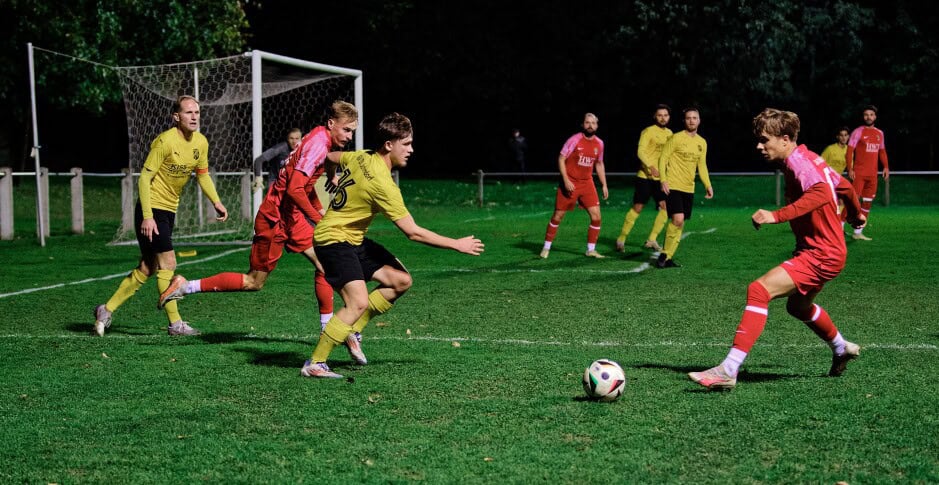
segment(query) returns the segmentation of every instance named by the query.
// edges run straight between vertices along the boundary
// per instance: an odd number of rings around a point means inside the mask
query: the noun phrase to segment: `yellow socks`
[[[132,296],[146,283],[148,276],[143,274],[138,268],[134,268],[121,282],[117,290],[106,303],[106,309],[112,313],[127,300]]]
[[[618,242],[625,242],[626,238],[627,238],[640,214],[632,208],[630,208],[625,217],[624,220],[620,235],[617,239]]]
[[[327,361],[329,355],[336,345],[341,345],[353,331],[352,327],[344,322],[334,315],[328,322],[324,330],[321,334],[318,342],[311,356],[311,363],[322,363]]]
[[[669,221],[666,231],[665,243],[663,251],[666,254],[668,259],[672,259],[678,247],[683,229],[675,225]]]
[[[157,269],[156,274],[157,278],[158,294],[160,294],[167,289],[174,274],[174,270],[162,269]],[[178,311],[177,301],[170,301],[164,305],[164,310],[168,318],[169,323],[171,324],[182,319]]]
[[[369,294],[369,305],[363,314],[353,325],[353,332],[361,332],[372,318],[386,312],[392,308],[393,303],[387,301],[377,288]]]
[[[668,218],[667,210],[663,209],[659,209],[659,210],[653,224],[652,229],[649,236],[646,240],[652,241],[656,241],[659,235],[665,226]]]

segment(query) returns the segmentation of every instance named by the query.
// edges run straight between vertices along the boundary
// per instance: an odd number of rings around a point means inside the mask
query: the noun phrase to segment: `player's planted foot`
[[[600,259],[602,259],[606,257],[595,250],[590,250],[585,253],[585,256]]]
[[[617,252],[625,252],[625,240],[621,241],[618,238],[615,243]]]
[[[176,274],[171,279],[169,285],[165,291],[161,293],[157,306],[158,309],[162,309],[169,301],[179,300],[184,298],[184,291],[187,281],[182,275]]]
[[[735,387],[737,379],[728,375],[721,364],[717,366],[700,372],[692,372],[688,374],[689,378],[693,381],[711,390],[729,390]]]
[[[662,251],[662,247],[654,240],[647,240],[644,245],[645,248],[654,250],[655,251],[660,252]]]
[[[670,268],[679,268],[682,266],[676,262],[672,259],[670,259],[666,253],[661,253],[657,259],[656,266],[661,269]]]
[[[838,355],[833,355],[832,360],[832,364],[828,375],[832,377],[837,377],[842,375],[846,369],[847,363],[858,357],[860,352],[860,346],[851,342],[845,342],[845,350],[844,354]]]
[[[102,304],[97,306],[94,310],[96,320],[94,326],[95,335],[104,336],[106,329],[110,327],[111,323],[111,312],[107,310],[106,305]]]
[[[188,324],[190,323],[180,320],[171,324],[167,327],[167,331],[168,335],[173,336],[196,336],[201,334],[200,330],[193,328]]]
[[[867,236],[862,233],[855,233],[851,236],[854,240],[871,241],[873,239]]]
[[[313,363],[309,360],[306,360],[300,372],[302,376],[316,378],[330,378],[341,379],[343,376],[330,370],[326,363]]]
[[[361,347],[361,333],[355,332],[348,336],[345,342],[350,356],[354,362],[360,365],[367,365],[367,359]]]
[[[545,248],[546,249],[542,249],[539,256],[543,259],[547,259],[549,255],[550,250]]]

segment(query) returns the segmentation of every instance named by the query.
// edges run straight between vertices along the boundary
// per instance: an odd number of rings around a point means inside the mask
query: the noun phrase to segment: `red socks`
[[[755,281],[749,285],[747,295],[747,304],[740,322],[737,328],[733,343],[733,347],[749,354],[752,347],[763,331],[767,319],[768,311],[768,305],[771,299],[769,294],[763,286],[759,282]]]

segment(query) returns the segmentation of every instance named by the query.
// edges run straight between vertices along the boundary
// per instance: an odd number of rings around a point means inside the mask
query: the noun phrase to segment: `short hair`
[[[759,114],[753,118],[753,132],[758,138],[764,132],[770,135],[780,137],[785,135],[794,141],[797,139],[800,129],[800,120],[797,114],[793,112],[780,110],[771,108],[766,108]]]
[[[836,134],[840,134],[841,131],[846,131],[849,135],[851,132],[850,128],[846,126],[842,126],[837,130]]]
[[[294,128],[290,128],[286,133],[288,136],[293,133],[301,133],[302,135],[302,130],[298,127],[292,127]]]
[[[878,112],[878,108],[874,105],[871,104],[866,106],[862,109],[862,113],[869,110],[874,112],[876,115]]]
[[[595,114],[591,112],[586,112],[588,113],[585,113],[582,121],[585,121],[588,117],[592,117],[598,121],[599,121],[599,118]]]
[[[695,106],[690,106],[683,109],[682,113],[685,115],[689,112],[693,111],[698,113],[700,116],[700,109]]]
[[[173,106],[172,114],[179,113],[183,110],[181,104],[187,100],[193,100],[198,106],[200,103],[194,96],[190,95],[180,95],[176,100]]]
[[[337,100],[330,106],[328,115],[329,119],[334,119],[338,120],[343,119],[347,119],[350,121],[358,121],[358,112],[356,107],[352,104],[341,100]]]
[[[654,110],[653,113],[657,112],[658,110],[662,110],[662,109],[666,110],[669,114],[671,113],[671,109],[669,105],[662,103],[656,105]]]
[[[376,129],[376,140],[381,147],[385,142],[401,140],[413,135],[413,130],[411,122],[408,117],[396,112],[394,112],[385,116],[378,125]]]

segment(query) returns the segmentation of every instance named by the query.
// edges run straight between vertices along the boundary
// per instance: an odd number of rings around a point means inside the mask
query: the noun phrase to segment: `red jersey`
[[[885,169],[888,169],[888,161],[884,141],[884,133],[879,129],[872,126],[860,126],[851,133],[846,152],[846,166],[848,170],[855,170],[855,177],[867,177],[876,176],[878,171],[878,158]]]
[[[259,210],[259,214],[273,222],[283,219],[290,220],[290,214],[296,210],[310,219],[317,223],[322,216],[319,212],[321,207],[314,188],[316,182],[325,169],[325,157],[332,147],[332,143],[325,126],[317,126],[302,138],[301,142],[290,154],[284,167],[279,171],[277,180],[272,184]]]
[[[562,148],[561,154],[565,159],[565,166],[568,177],[573,183],[592,181],[592,177],[594,164],[598,161],[603,162],[604,143],[600,138],[595,135],[590,138],[585,137],[582,133],[577,133],[569,138]]]
[[[788,204],[773,213],[778,222],[789,222],[796,239],[795,255],[808,250],[820,263],[841,269],[846,259],[847,252],[837,200],[842,191],[850,189],[850,185],[831,169],[821,157],[807,149],[805,145],[800,145],[785,159],[784,172],[786,183],[785,196]]]

